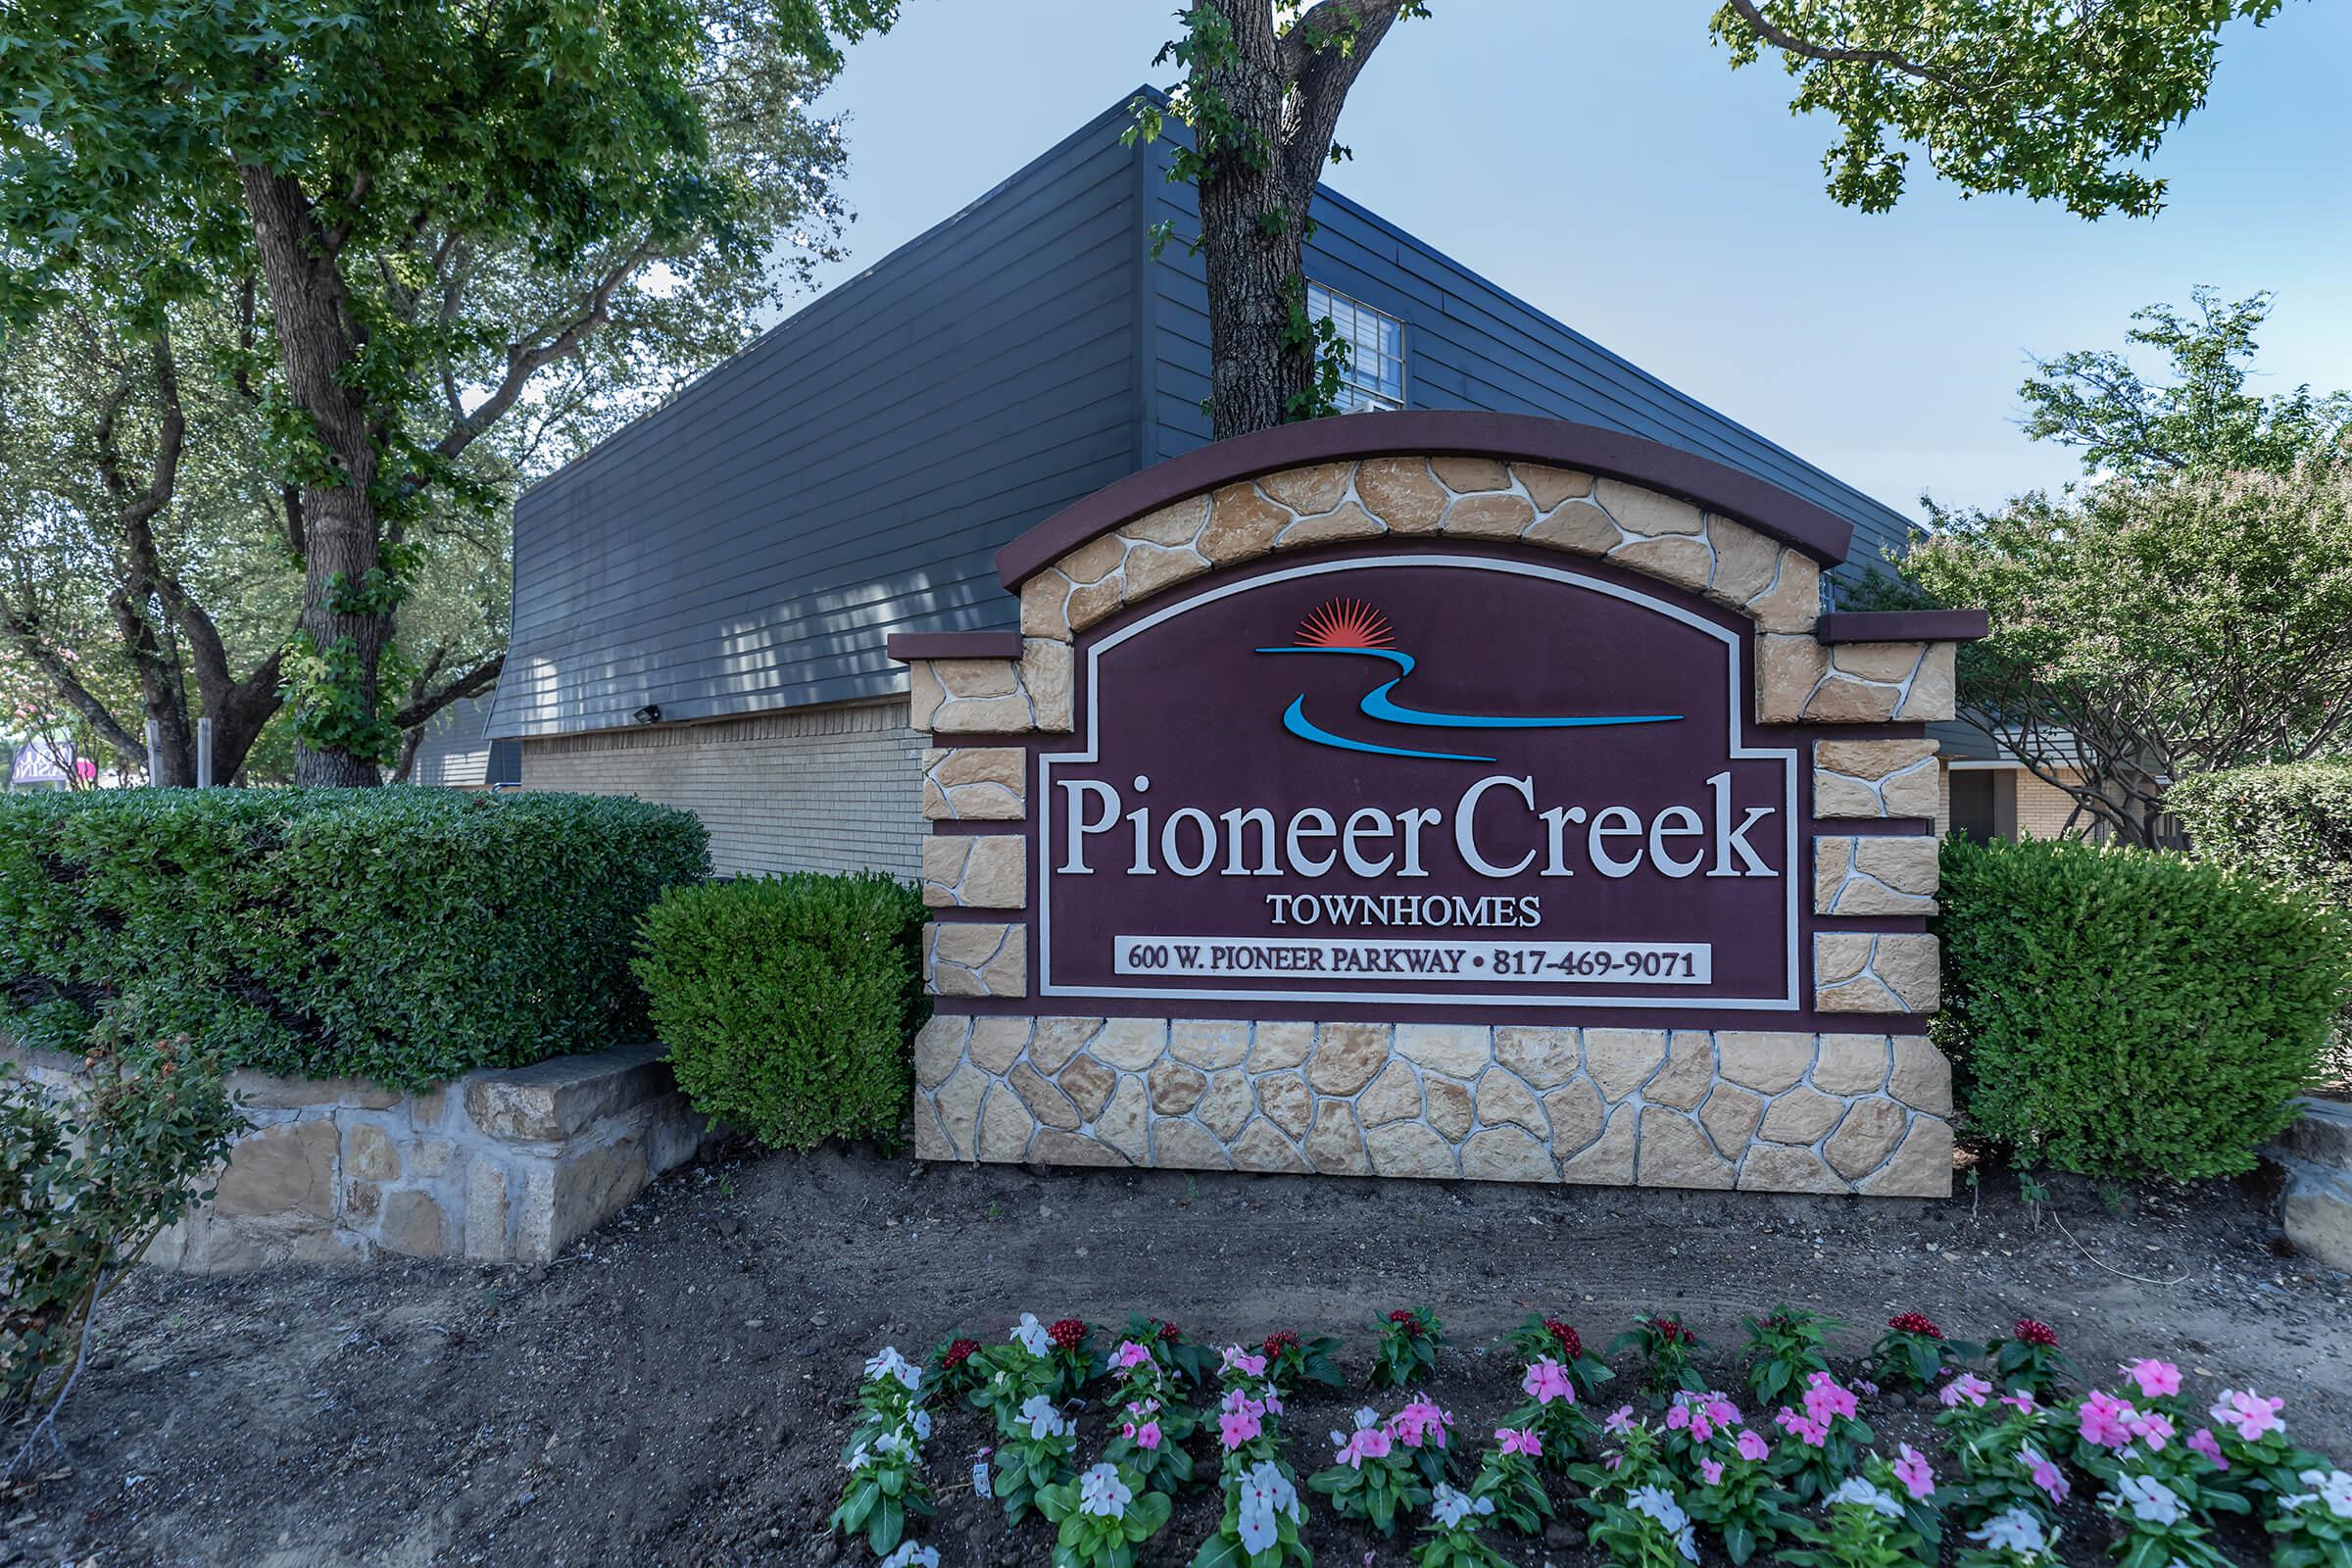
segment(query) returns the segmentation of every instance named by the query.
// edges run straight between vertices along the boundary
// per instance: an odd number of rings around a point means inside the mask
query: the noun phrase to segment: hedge
[[[1975,845],[1949,838],[1942,849],[1941,935],[1945,1010],[1934,1027],[1954,1065],[1971,1130],[2061,1169],[2101,1176],[2197,1178],[2252,1169],[2256,1148],[2294,1118],[2293,1098],[2313,1074],[2352,977],[2343,918],[2308,898],[2183,856],[2045,841]]]
[[[916,890],[881,874],[794,874],[672,889],[645,915],[635,971],[648,993],[656,1034],[666,1047],[679,1086],[697,1109],[750,1133],[771,1147],[808,1149],[830,1137],[887,1135],[897,1127],[910,1097],[910,1037],[927,1017],[929,1004],[920,982],[920,936],[927,914]]]
[[[2234,769],[2187,777],[2170,787],[2165,803],[2188,832],[2191,852],[2202,858],[2298,889],[2341,910],[2352,911],[2352,760],[2328,760]]]
[[[228,1063],[287,1076],[354,1076],[416,1090],[474,1069],[603,1048],[645,1029],[644,1001],[627,968],[634,924],[664,887],[708,875],[708,833],[691,813],[629,800],[547,794],[469,795],[421,787],[371,790],[131,790],[0,796],[0,1029],[27,1044],[76,1049],[105,1004],[135,993],[152,1033],[184,1033]]]

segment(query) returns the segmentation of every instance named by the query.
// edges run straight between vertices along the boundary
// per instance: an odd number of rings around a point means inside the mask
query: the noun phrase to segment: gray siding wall
[[[1319,228],[1308,248],[1307,270],[1313,279],[1405,322],[1407,407],[1529,414],[1564,418],[1627,432],[1699,454],[1757,475],[1851,520],[1856,528],[1849,572],[1879,562],[1882,546],[1900,546],[1904,516],[1617,356],[1327,187],[1320,187],[1314,213]],[[1160,461],[1206,443],[1210,430],[1200,405],[1208,389],[1206,291],[1201,261],[1173,244],[1150,272],[1151,353],[1144,367],[1151,412],[1149,461]],[[1165,181],[1169,150],[1164,143],[1151,152],[1146,223],[1171,220],[1180,236],[1198,231],[1191,187]]]
[[[803,310],[726,365],[529,492],[516,504],[514,632],[491,733],[533,736],[618,726],[649,703],[668,721],[864,698],[904,689],[905,671],[884,658],[884,638],[900,627],[982,628],[1008,624],[1013,610],[990,565],[998,546],[1073,500],[1132,470],[1138,464],[1136,374],[1140,264],[1138,157],[1117,141],[1117,115],[1107,114],[968,208]]]
[[[418,785],[460,788],[482,788],[488,783],[488,764],[491,742],[485,738],[484,726],[489,705],[485,699],[469,698],[451,703],[426,723],[411,774],[411,782]]]
[[[920,842],[927,825],[920,814],[922,737],[908,727],[906,704],[901,701],[802,710],[697,725],[640,727],[522,742],[524,788],[635,797],[693,810],[710,831],[714,867],[725,874],[879,869],[907,879],[919,878]]]

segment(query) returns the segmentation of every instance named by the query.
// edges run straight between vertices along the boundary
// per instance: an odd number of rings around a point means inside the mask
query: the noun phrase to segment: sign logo
[[[1395,666],[1399,673],[1365,693],[1357,707],[1361,715],[1387,724],[1438,730],[1531,730],[1590,728],[1680,722],[1682,713],[1543,716],[1479,715],[1426,710],[1399,704],[1392,694],[1417,667],[1413,656],[1396,648],[1389,617],[1362,600],[1344,598],[1326,601],[1304,618],[1293,645],[1256,648],[1263,655],[1337,655],[1369,658]],[[1305,693],[1295,696],[1281,716],[1284,730],[1314,745],[1362,754],[1432,760],[1493,763],[1494,756],[1406,748],[1348,737],[1324,729],[1305,715]]]

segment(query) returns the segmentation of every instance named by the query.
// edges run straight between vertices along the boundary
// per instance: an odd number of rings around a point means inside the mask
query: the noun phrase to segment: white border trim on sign
[[[1366,1006],[1406,1005],[1782,1011],[1798,1010],[1800,942],[1796,749],[1743,746],[1740,736],[1744,687],[1740,634],[1647,594],[1568,568],[1453,554],[1374,557],[1305,564],[1228,584],[1174,603],[1099,641],[1088,652],[1085,673],[1086,736],[1083,752],[1040,753],[1037,793],[1039,995],[1137,1000],[1328,1003]],[[1054,765],[1099,761],[1097,664],[1103,653],[1193,609],[1273,584],[1344,570],[1448,566],[1548,579],[1592,590],[1672,618],[1715,638],[1725,648],[1729,758],[1736,760],[1779,759],[1785,770],[1787,922],[1786,995],[1778,998],[1475,995],[1388,992],[1226,990],[1057,985],[1052,980]]]

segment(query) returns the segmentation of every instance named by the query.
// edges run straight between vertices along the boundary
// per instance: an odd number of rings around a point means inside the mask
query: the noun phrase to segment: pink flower
[[[1993,1386],[1976,1375],[1963,1372],[1951,1379],[1938,1396],[1939,1402],[1948,1409],[1957,1407],[1964,1401],[1978,1407],[1985,1406]]]
[[[1113,1353],[1110,1364],[1113,1369],[1123,1371],[1141,1365],[1150,1364],[1152,1359],[1150,1348],[1130,1339],[1121,1343]]]
[[[2175,1425],[2169,1417],[2160,1412],[2143,1412],[2136,1414],[2132,1423],[2132,1431],[2134,1436],[2144,1441],[2151,1451],[2162,1451],[2176,1432]]]
[[[1741,1430],[1738,1436],[1737,1448],[1740,1457],[1751,1462],[1764,1460],[1770,1454],[1770,1446],[1767,1440],[1751,1430]]]
[[[1246,1376],[1254,1378],[1262,1376],[1266,1363],[1265,1355],[1251,1355],[1237,1346],[1230,1346],[1223,1350],[1220,1363],[1220,1371],[1239,1371]]]
[[[1699,1461],[1699,1470],[1706,1485],[1712,1487],[1720,1484],[1723,1476],[1724,1466],[1716,1460],[1702,1457]]]
[[[2283,1406],[2283,1398],[2265,1398],[2250,1389],[2245,1391],[2225,1390],[2209,1413],[2216,1423],[2234,1428],[2243,1441],[2253,1442],[2274,1431],[2283,1432],[2283,1422],[2278,1418]]]
[[[1539,1405],[1545,1405],[1556,1399],[1564,1399],[1573,1405],[1575,1401],[1575,1392],[1565,1367],[1555,1359],[1543,1356],[1528,1366],[1522,1383],[1523,1391],[1536,1399]]]
[[[2064,1502],[2072,1489],[2062,1471],[2048,1459],[2031,1446],[2021,1448],[2021,1455],[2031,1467],[2031,1482],[2046,1493],[2054,1502]]]
[[[2118,1450],[2129,1446],[2132,1438],[2132,1424],[2136,1414],[2130,1402],[2098,1390],[2082,1401],[2079,1411],[2080,1430],[2084,1441],[2099,1446]]]
[[[2016,1393],[2003,1396],[2000,1402],[2028,1414],[2032,1414],[2038,1408],[2036,1398],[2031,1390],[2021,1390]]]
[[[1893,1473],[1915,1500],[1926,1500],[1935,1490],[1935,1482],[1931,1466],[1925,1457],[1906,1443],[1900,1446],[1900,1456],[1893,1466]]]
[[[1402,1407],[1391,1418],[1390,1425],[1394,1435],[1408,1447],[1421,1448],[1433,1438],[1435,1446],[1442,1448],[1446,1446],[1446,1429],[1453,1419],[1425,1396],[1417,1396]]]
[[[1254,1406],[1221,1412],[1219,1418],[1220,1442],[1229,1452],[1261,1435],[1262,1427],[1260,1411]]]
[[[2183,1441],[2189,1449],[2203,1456],[2220,1470],[2227,1471],[2230,1466],[2212,1432],[2206,1428],[2199,1428]]]
[[[1723,1396],[1711,1394],[1704,1403],[1704,1413],[1719,1429],[1728,1430],[1739,1425],[1741,1418],[1739,1408]]]
[[[1802,1400],[1810,1417],[1817,1423],[1826,1427],[1835,1417],[1852,1418],[1858,1413],[1858,1401],[1854,1393],[1842,1387],[1827,1372],[1815,1372],[1809,1375],[1807,1388]]]
[[[1604,1422],[1604,1431],[1613,1435],[1622,1435],[1630,1432],[1634,1425],[1633,1413],[1634,1407],[1630,1402],[1620,1406],[1608,1416]]]
[[[1156,1450],[1161,1445],[1163,1434],[1157,1421],[1150,1421],[1135,1430],[1132,1435],[1138,1446],[1147,1451]]]
[[[1682,1430],[1690,1428],[1691,1415],[1690,1407],[1678,1400],[1667,1412],[1664,1425],[1670,1430]]]
[[[2180,1387],[2180,1376],[2177,1364],[2141,1357],[2124,1365],[2119,1369],[2139,1388],[2142,1396],[2151,1398],[2179,1394]]]
[[[1818,1421],[1799,1414],[1791,1407],[1784,1406],[1775,1415],[1775,1422],[1811,1446],[1818,1448],[1825,1445],[1828,1432],[1827,1421]]]
[[[1532,1457],[1540,1457],[1544,1451],[1540,1435],[1532,1429],[1513,1429],[1505,1427],[1496,1430],[1494,1435],[1503,1454],[1520,1454]]]
[[[1337,1463],[1359,1469],[1364,1459],[1386,1457],[1392,1450],[1391,1435],[1385,1427],[1378,1424],[1357,1429],[1341,1447],[1336,1457]]]

